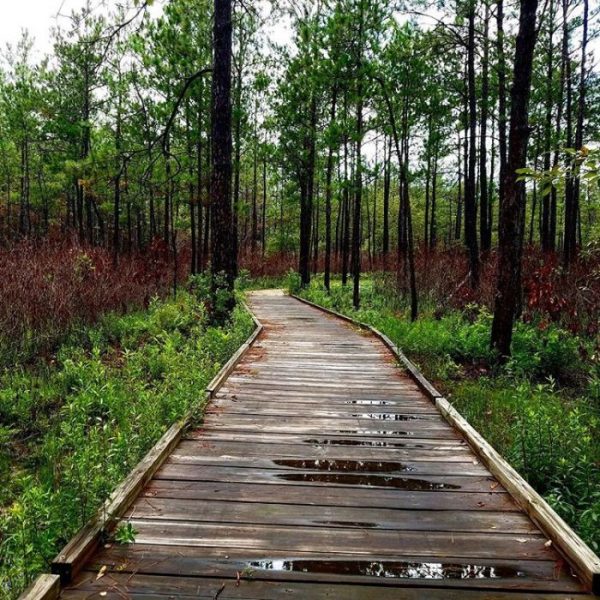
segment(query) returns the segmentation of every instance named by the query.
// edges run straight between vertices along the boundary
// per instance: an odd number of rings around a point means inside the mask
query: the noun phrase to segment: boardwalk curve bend
[[[65,599],[99,598],[304,599],[377,600],[400,599],[552,599],[583,598],[586,591],[552,543],[521,509],[419,387],[401,370],[381,340],[278,291],[252,293],[249,305],[265,329],[228,378],[207,409],[203,424],[182,439],[124,515],[137,531],[135,545],[107,544],[98,550],[60,594]]]

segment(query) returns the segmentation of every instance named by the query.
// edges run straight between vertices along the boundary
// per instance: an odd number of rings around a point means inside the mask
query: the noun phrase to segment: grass
[[[0,598],[14,598],[37,573],[48,568],[49,562],[66,541],[82,526],[117,484],[171,425],[193,407],[202,410],[203,390],[222,365],[248,336],[254,327],[250,316],[240,308],[236,308],[230,324],[223,329],[210,326],[202,299],[189,292],[181,292],[176,300],[152,301],[148,310],[125,315],[107,314],[95,325],[72,330],[68,339],[48,362],[4,371],[0,377],[0,478],[5,484],[0,489]]]
[[[535,321],[518,323],[515,329],[513,358],[504,368],[497,366],[489,349],[491,315],[487,309],[472,305],[462,310],[448,309],[442,315],[434,305],[425,306],[418,320],[412,324],[402,300],[391,297],[385,282],[376,275],[361,282],[362,299],[359,311],[353,310],[351,288],[334,281],[330,295],[325,291],[320,279],[314,280],[308,288],[300,292],[303,297],[372,325],[388,335],[423,371],[471,423],[550,503],[596,552],[600,551],[600,446],[597,442],[600,431],[600,362],[594,341],[568,332],[555,325],[543,325]],[[298,290],[297,278],[290,276],[291,290]]]

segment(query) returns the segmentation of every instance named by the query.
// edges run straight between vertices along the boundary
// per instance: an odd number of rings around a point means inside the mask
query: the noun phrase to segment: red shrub
[[[112,310],[124,311],[147,304],[152,296],[167,294],[173,279],[172,265],[166,248],[161,241],[154,242],[144,255],[136,254],[120,256],[118,265],[114,268],[112,256],[107,250],[95,247],[85,247],[71,241],[46,240],[37,242],[22,241],[7,249],[0,249],[0,337],[16,349],[22,349],[26,336],[35,339],[36,351],[47,351],[74,322],[93,322],[104,312]],[[186,252],[182,252],[179,261],[179,279],[188,271]]]

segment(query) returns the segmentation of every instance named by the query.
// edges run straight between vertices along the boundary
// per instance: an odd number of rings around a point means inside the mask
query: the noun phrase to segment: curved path
[[[83,572],[61,594],[66,598],[324,599],[446,599],[572,598],[584,592],[547,540],[479,461],[459,434],[447,424],[413,381],[401,372],[381,341],[294,299],[272,291],[251,294],[251,307],[266,329],[229,378],[207,410],[204,424],[182,441],[127,513],[138,533],[134,546],[108,545],[92,558]]]

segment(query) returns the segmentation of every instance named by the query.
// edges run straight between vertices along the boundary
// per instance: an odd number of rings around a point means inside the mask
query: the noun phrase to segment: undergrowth
[[[95,326],[74,328],[51,361],[4,371],[0,376],[0,480],[6,483],[0,488],[0,597],[13,598],[39,572],[45,569],[61,547],[88,519],[119,482],[172,424],[193,408],[201,411],[205,387],[221,366],[248,336],[253,328],[251,317],[240,308],[236,308],[230,324],[224,328],[210,327],[203,299],[189,292],[180,292],[176,300],[151,301],[148,310],[125,315],[107,314]]]
[[[361,282],[361,308],[356,312],[352,307],[351,285],[344,287],[337,280],[328,295],[319,279],[300,292],[303,297],[372,325],[392,339],[446,395],[456,407],[513,465],[584,539],[596,551],[600,551],[600,446],[597,442],[600,431],[600,355],[597,338],[577,335],[529,315],[528,322],[519,321],[515,328],[512,359],[503,367],[497,366],[489,349],[491,314],[486,308],[472,304],[460,309],[448,309],[442,312],[433,304],[424,306],[418,320],[413,323],[402,301],[391,297],[384,281],[377,276]],[[287,287],[295,293],[300,289],[296,274],[290,274]]]

